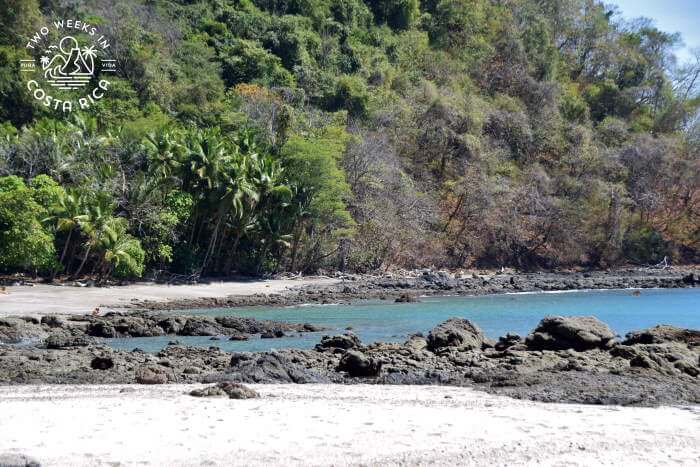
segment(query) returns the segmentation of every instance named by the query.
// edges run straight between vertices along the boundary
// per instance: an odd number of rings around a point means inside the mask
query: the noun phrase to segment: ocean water
[[[376,341],[393,342],[403,341],[410,333],[421,332],[426,333],[437,324],[451,317],[468,318],[480,326],[488,337],[495,338],[511,331],[524,336],[535,327],[542,317],[549,314],[594,316],[605,322],[622,337],[628,332],[659,324],[670,324],[683,327],[700,329],[700,289],[691,289],[643,289],[637,296],[630,290],[589,291],[510,294],[474,297],[423,297],[419,303],[396,303],[385,301],[364,301],[346,305],[305,305],[285,307],[260,307],[184,310],[176,314],[218,316],[231,315],[321,325],[331,329],[317,333],[303,333],[275,339],[262,339],[254,335],[247,341],[212,340],[208,337],[191,337],[169,336],[148,338],[106,339],[108,344],[117,348],[130,350],[137,347],[148,352],[158,351],[175,338],[184,344],[208,347],[214,345],[226,351],[256,351],[287,348],[311,348],[326,334],[343,333],[348,326],[365,344]]]

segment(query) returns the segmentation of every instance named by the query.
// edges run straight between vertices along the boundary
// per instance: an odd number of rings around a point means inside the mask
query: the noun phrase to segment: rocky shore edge
[[[219,316],[215,317],[138,312],[126,314],[111,312],[102,315],[47,315],[40,318],[29,316],[23,316],[0,318],[0,345],[7,344],[33,345],[50,349],[57,349],[88,346],[99,343],[98,338],[119,338],[173,336],[207,336],[214,340],[247,340],[253,336],[264,338],[280,338],[290,334],[323,331],[323,327],[307,323],[294,323],[233,316]]]
[[[414,384],[467,386],[512,397],[540,401],[597,404],[646,405],[700,403],[700,331],[662,325],[631,333],[620,341],[606,324],[592,317],[547,316],[526,337],[508,334],[495,341],[488,340],[478,327],[466,319],[452,318],[438,325],[425,336],[415,334],[401,344],[379,343],[363,345],[353,333],[323,337],[314,350],[291,349],[263,352],[223,352],[218,347],[196,348],[173,343],[154,355],[137,350],[127,352],[90,342],[74,342],[59,346],[20,346],[0,345],[0,384],[76,384],[265,383]]]
[[[653,269],[645,268],[582,272],[494,273],[476,273],[466,274],[426,269],[379,275],[335,274],[336,284],[308,285],[281,293],[242,295],[232,295],[225,297],[201,297],[161,301],[133,300],[130,306],[131,310],[147,311],[250,306],[258,305],[271,306],[288,306],[302,304],[350,303],[359,300],[376,299],[396,301],[412,301],[421,296],[440,295],[485,295],[509,293],[617,289],[684,288],[700,286],[700,267],[676,267],[664,269]]]

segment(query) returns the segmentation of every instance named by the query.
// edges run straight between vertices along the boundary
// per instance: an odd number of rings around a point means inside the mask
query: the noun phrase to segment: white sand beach
[[[337,279],[317,278],[300,278],[298,279],[284,279],[216,282],[192,285],[168,285],[148,283],[110,287],[83,287],[36,284],[32,286],[7,286],[4,294],[0,294],[0,316],[16,315],[20,314],[30,316],[50,314],[85,314],[99,306],[105,311],[121,310],[135,300],[168,301],[166,300],[218,297],[225,297],[229,295],[245,295],[279,293],[290,288],[313,284],[333,284]]]
[[[259,399],[197,398],[185,394],[196,386],[172,385],[168,386],[32,386],[0,387],[0,456],[24,454],[45,465],[394,465],[398,464],[487,465],[696,465],[700,464],[700,407],[625,408],[535,403],[488,395],[466,388],[413,386],[252,385],[263,396]]]

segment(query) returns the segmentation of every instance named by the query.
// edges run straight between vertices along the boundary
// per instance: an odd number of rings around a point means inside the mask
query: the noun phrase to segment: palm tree
[[[74,189],[68,189],[60,197],[56,206],[52,207],[53,215],[50,220],[55,222],[57,231],[62,232],[68,232],[59,262],[63,264],[70,247],[73,233],[78,229],[81,222],[85,222],[89,217],[84,213],[81,199],[80,192]],[[66,272],[68,272],[68,268],[65,264]]]
[[[222,140],[221,145],[221,154],[217,161],[216,174],[216,185],[209,185],[215,201],[216,209],[216,220],[200,270],[199,276],[205,271],[216,245],[219,240],[219,235],[225,220],[231,212],[238,216],[243,212],[243,198],[245,194],[254,195],[252,188],[247,178],[247,156],[240,153],[237,145]]]
[[[144,139],[143,144],[149,156],[149,176],[153,177],[159,180],[170,180],[177,172],[180,168],[184,157],[185,147],[180,141],[180,134],[176,131],[166,127],[155,132],[149,133]]]
[[[224,139],[218,129],[207,129],[205,130],[196,130],[192,132],[186,142],[187,158],[189,162],[191,173],[195,175],[195,179],[191,181],[197,189],[213,190],[219,186],[221,172],[229,157]]]
[[[106,222],[98,241],[98,247],[102,252],[100,276],[103,277],[118,268],[122,267],[127,271],[140,275],[143,269],[143,265],[132,253],[141,249],[140,242],[128,233],[128,223],[126,219],[122,217],[110,217]]]
[[[87,235],[87,240],[85,244],[86,250],[78,270],[73,275],[73,277],[79,277],[90,255],[92,249],[99,245],[100,239],[111,218],[111,215],[115,208],[114,203],[107,193],[97,192],[91,195],[91,200],[88,206],[88,214],[79,223],[80,228]]]

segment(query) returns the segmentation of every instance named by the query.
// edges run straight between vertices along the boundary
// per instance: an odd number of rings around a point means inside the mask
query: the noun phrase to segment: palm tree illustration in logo
[[[94,46],[85,47],[81,50],[77,41],[73,36],[66,36],[61,39],[58,47],[54,45],[50,46],[49,49],[57,49],[51,59],[46,55],[42,56],[40,60],[44,74],[50,84],[61,89],[72,89],[85,86],[90,80],[94,73],[94,59],[97,54]]]

